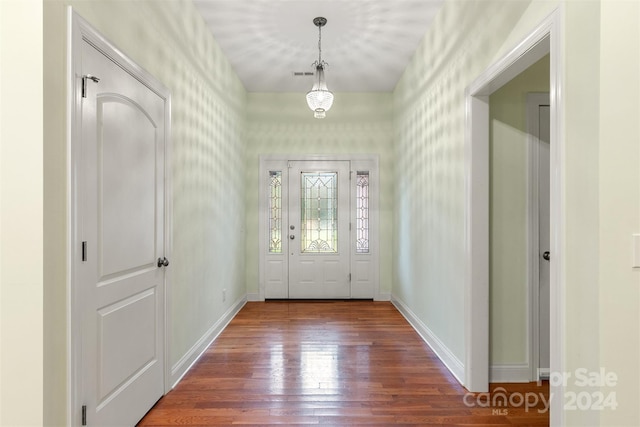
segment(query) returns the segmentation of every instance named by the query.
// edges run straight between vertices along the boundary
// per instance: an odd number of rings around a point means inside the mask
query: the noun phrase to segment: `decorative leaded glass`
[[[358,171],[356,178],[356,253],[369,253],[369,171]]]
[[[338,227],[337,219],[338,213],[338,172],[301,172],[301,249],[303,253],[337,253]]]
[[[270,171],[269,174],[270,181],[269,182],[269,253],[282,253],[282,175],[281,171]]]

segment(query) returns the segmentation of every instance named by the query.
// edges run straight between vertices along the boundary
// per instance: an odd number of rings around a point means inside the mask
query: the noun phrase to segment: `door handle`
[[[550,253],[549,251],[545,251],[542,255],[543,259],[547,260],[545,261],[550,261]]]
[[[165,267],[169,265],[169,260],[165,257],[160,257],[162,258],[158,258],[157,262],[157,266],[160,267]]]

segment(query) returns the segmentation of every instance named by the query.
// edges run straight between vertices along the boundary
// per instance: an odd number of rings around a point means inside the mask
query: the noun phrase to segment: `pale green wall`
[[[2,0],[0,4],[0,426],[41,425],[43,418],[42,398],[43,390],[43,294],[43,194],[42,97],[43,91],[42,42],[42,3],[36,0]]]
[[[539,61],[490,96],[490,365],[513,364],[526,364],[529,358],[528,345],[528,188],[527,94],[533,92],[549,92],[549,55]]]
[[[464,139],[465,131],[465,88],[486,68],[528,6],[529,2],[480,1],[446,2],[415,54],[394,92],[395,110],[395,188],[393,284],[393,295],[410,309],[462,363],[464,359],[464,321],[465,233]]]
[[[65,71],[65,5],[70,4],[105,36],[135,61],[162,82],[170,90],[172,98],[172,141],[173,249],[168,275],[171,284],[170,365],[174,365],[222,316],[232,305],[246,294],[243,238],[245,190],[244,136],[246,101],[246,92],[191,2],[187,0],[167,1],[62,1],[46,0],[45,5],[45,61],[46,77],[45,100],[45,151],[47,156],[45,198],[45,245],[50,261],[45,264],[46,365],[45,384],[45,416],[50,424],[63,424],[65,413],[66,348],[65,257],[66,220]],[[222,288],[227,288],[226,303],[222,302]]]
[[[248,97],[246,162],[247,166],[246,218],[247,222],[246,261],[247,293],[259,294],[258,249],[258,185],[259,156],[278,154],[378,154],[380,163],[380,292],[389,293],[391,288],[392,194],[392,172],[393,168],[392,149],[392,99],[390,94],[379,94],[335,93],[335,104],[324,119],[315,119],[306,104],[304,94],[250,93]]]

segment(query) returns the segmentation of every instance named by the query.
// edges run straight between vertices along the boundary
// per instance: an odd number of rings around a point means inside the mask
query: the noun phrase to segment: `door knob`
[[[160,267],[165,267],[169,265],[169,260],[165,257],[160,257],[162,258],[158,258],[157,262],[157,266]]]
[[[296,237],[292,234],[289,236],[290,240],[294,240],[295,238]]]
[[[545,251],[542,255],[543,259],[548,260],[546,261],[550,261],[550,253],[549,251]]]

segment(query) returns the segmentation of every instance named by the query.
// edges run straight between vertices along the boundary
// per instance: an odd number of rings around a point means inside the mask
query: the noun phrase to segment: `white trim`
[[[527,306],[528,312],[528,322],[530,374],[530,378],[533,382],[538,380],[539,352],[540,345],[539,338],[539,255],[540,251],[539,244],[539,173],[538,169],[539,161],[539,105],[549,105],[549,93],[528,93],[527,98],[527,154],[528,182],[527,186],[528,194],[527,200],[528,224],[527,242],[528,298]]]
[[[448,369],[457,380],[462,384],[465,372],[465,368],[463,364],[447,346],[435,335],[405,303],[393,295],[391,295],[391,302],[420,336],[423,340],[433,351],[440,360]]]
[[[66,414],[67,425],[74,425],[77,418],[75,408],[79,407],[77,360],[80,353],[78,340],[74,340],[74,336],[79,336],[79,323],[75,319],[79,318],[79,312],[76,293],[72,284],[75,273],[75,261],[78,257],[76,243],[78,239],[75,227],[77,215],[76,210],[77,204],[75,198],[78,157],[77,150],[72,149],[74,142],[78,137],[78,130],[74,126],[76,117],[80,117],[77,100],[77,85],[75,81],[74,72],[78,59],[73,56],[75,42],[74,37],[73,11],[72,7],[68,5],[66,12],[67,25],[66,62],[67,77],[66,100],[67,115],[66,119],[67,185],[66,193],[67,199],[67,272],[66,278],[67,326],[67,402]]]
[[[489,378],[491,383],[526,383],[530,381],[531,371],[529,364],[525,363],[523,364],[512,364],[492,365],[490,368],[490,374]]]
[[[171,388],[175,387],[214,341],[243,307],[248,300],[243,296],[234,303],[207,331],[182,357],[177,363],[172,366],[170,380]]]
[[[464,322],[465,328],[465,369],[463,384],[470,392],[488,392],[489,340],[489,166],[489,103],[488,96],[471,96],[467,89],[467,135],[465,147],[466,166],[465,170],[466,204],[467,220],[465,230],[465,252],[467,268],[465,278]],[[478,134],[473,136],[473,144],[470,143],[472,130]]]
[[[551,240],[550,251],[554,256],[550,266],[550,372],[566,372],[565,355],[566,332],[565,311],[566,291],[565,268],[565,233],[566,215],[565,200],[566,190],[564,174],[566,162],[564,131],[564,113],[565,109],[564,98],[564,42],[563,38],[564,26],[564,4],[562,4],[549,19],[549,31],[551,35],[550,58],[550,92],[551,120],[550,139],[551,143],[550,152],[551,181],[550,192],[550,218]],[[563,399],[555,399],[551,402],[550,413],[550,426],[561,426],[565,424],[565,414],[563,404]],[[564,396],[564,384],[552,384],[549,392],[556,396]]]
[[[466,273],[465,294],[465,385],[470,391],[487,391],[488,371],[486,362],[488,357],[488,267],[485,263],[489,245],[488,237],[485,232],[488,223],[484,222],[487,208],[486,193],[488,184],[486,180],[488,165],[485,161],[488,144],[488,115],[487,96],[543,56],[546,52],[550,52],[551,159],[551,252],[555,254],[551,267],[551,371],[562,372],[564,365],[565,324],[564,319],[565,284],[564,279],[564,234],[565,216],[564,199],[565,189],[563,173],[565,162],[565,148],[563,131],[564,109],[562,94],[563,58],[562,41],[563,19],[563,5],[555,10],[516,47],[481,74],[468,88],[466,94],[466,105],[467,111],[465,150],[467,175],[465,180],[466,190],[466,227],[465,250],[468,268]],[[551,404],[551,425],[562,425],[564,421],[562,399],[554,399]],[[551,392],[557,396],[563,396],[563,386],[553,386]],[[481,221],[475,216],[479,213]]]
[[[81,405],[79,392],[81,388],[80,368],[81,354],[81,334],[80,323],[81,315],[79,293],[75,284],[77,273],[79,253],[77,222],[78,201],[77,192],[77,182],[79,175],[82,103],[79,92],[82,62],[81,57],[82,42],[86,41],[159,96],[165,103],[165,197],[164,254],[170,260],[172,251],[172,173],[171,166],[171,95],[169,90],[158,80],[138,65],[101,34],[75,11],[71,6],[67,6],[67,145],[67,301],[67,424],[76,425]],[[163,318],[164,322],[164,392],[169,392],[169,353],[170,345],[169,338],[171,287],[171,275],[168,268],[165,273]]]

